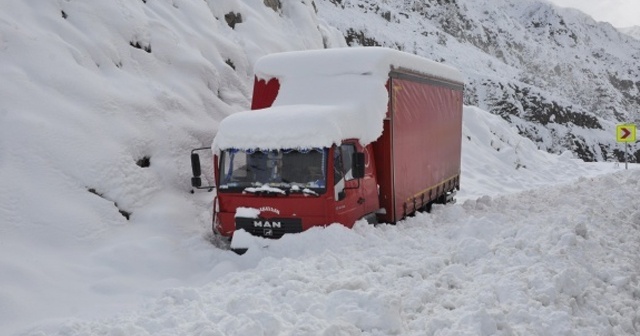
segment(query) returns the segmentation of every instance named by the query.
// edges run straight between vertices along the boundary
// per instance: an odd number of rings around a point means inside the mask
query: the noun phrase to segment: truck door
[[[363,211],[365,215],[368,215],[376,212],[380,208],[379,204],[378,189],[376,173],[374,153],[371,145],[364,147],[358,146],[358,151],[365,153],[365,175],[360,181],[361,197],[364,198],[364,207]]]
[[[356,150],[357,146],[355,142],[347,142],[335,148],[334,155],[334,186],[335,190],[334,195],[336,202],[336,213],[337,221],[351,227],[355,221],[361,218],[365,215],[365,199],[363,196],[362,190],[357,180],[353,178],[351,169],[352,165],[351,161],[352,155]]]

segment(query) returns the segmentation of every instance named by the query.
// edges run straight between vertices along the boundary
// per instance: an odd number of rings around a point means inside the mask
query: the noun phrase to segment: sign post
[[[625,143],[625,169],[628,169],[628,143],[636,143],[636,136],[637,130],[635,124],[619,124],[616,128],[616,140],[621,143]]]

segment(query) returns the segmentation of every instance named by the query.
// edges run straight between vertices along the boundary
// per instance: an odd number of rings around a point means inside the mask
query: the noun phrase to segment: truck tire
[[[374,225],[378,224],[377,216],[375,212],[368,214],[361,218],[364,219],[368,223]]]

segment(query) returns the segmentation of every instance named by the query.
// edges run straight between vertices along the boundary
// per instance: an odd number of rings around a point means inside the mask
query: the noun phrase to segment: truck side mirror
[[[192,153],[191,156],[191,160],[192,172],[194,177],[199,177],[201,174],[201,169],[199,155],[196,153]]]
[[[352,154],[352,174],[353,178],[359,179],[364,177],[365,173],[365,154],[362,152],[356,152]]]
[[[191,156],[191,163],[193,176],[191,180],[191,182],[192,186],[196,188],[201,187],[202,182],[200,177],[201,173],[201,168],[199,156],[197,153],[192,153]]]
[[[198,151],[205,150],[210,151],[212,147],[202,147],[196,148],[191,150],[191,154],[190,157],[191,161],[191,165],[193,176],[191,179],[191,184],[193,188],[198,189],[206,189],[209,191],[213,191],[214,185],[202,186],[201,172],[201,164],[199,156],[196,152]],[[191,190],[191,193],[194,193],[194,190]]]

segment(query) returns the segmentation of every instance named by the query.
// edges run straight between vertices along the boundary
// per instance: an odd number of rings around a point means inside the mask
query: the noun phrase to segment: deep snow
[[[212,193],[170,193],[158,198],[132,223],[107,230],[100,237],[65,239],[50,235],[47,241],[34,241],[34,228],[23,228],[29,234],[2,247],[13,253],[1,259],[3,267],[3,327],[8,332],[22,331],[28,335],[195,335],[317,335],[401,335],[584,334],[633,334],[640,330],[640,285],[638,281],[640,212],[636,197],[640,175],[637,165],[626,171],[619,165],[603,163],[588,164],[572,159],[571,155],[557,156],[537,151],[533,143],[517,135],[502,119],[475,108],[464,108],[463,185],[458,204],[436,207],[431,214],[419,214],[395,226],[358,223],[353,231],[336,225],[270,241],[254,240],[255,247],[241,257],[208,242],[208,210],[195,205],[210,206]],[[59,223],[55,229],[68,227]]]
[[[167,288],[140,308],[93,320],[74,318],[49,321],[27,334],[82,335],[511,335],[633,335],[640,331],[640,285],[638,281],[638,262],[640,210],[634,195],[640,186],[640,170],[635,169],[593,178],[580,178],[573,183],[546,187],[494,198],[487,196],[453,205],[436,207],[431,214],[419,214],[396,225],[371,226],[361,221],[351,231],[337,224],[268,242],[269,248],[252,248],[243,256],[206,247],[193,239],[188,259],[209,254],[209,259],[200,270],[189,270],[203,285],[193,286],[188,280],[181,283],[167,282]],[[112,259],[124,274],[127,269],[126,252],[115,249]],[[175,258],[172,252],[154,252],[159,260]],[[146,270],[126,276],[131,281],[137,281]],[[138,244],[151,250],[160,246],[143,241]],[[149,262],[139,261],[138,267],[147,267]]]
[[[277,13],[258,0],[195,2],[177,0],[136,2],[74,1],[49,2],[13,0],[0,2],[0,279],[0,335],[317,335],[435,334],[442,335],[539,334],[543,335],[636,334],[640,331],[639,241],[638,165],[625,172],[615,163],[584,164],[566,153],[558,157],[539,151],[503,120],[475,107],[464,108],[462,188],[457,205],[435,208],[432,214],[420,214],[398,224],[372,227],[359,222],[353,231],[336,225],[270,242],[268,249],[253,249],[241,257],[210,242],[212,192],[189,193],[189,149],[211,143],[220,119],[248,107],[253,62],[264,54],[278,51],[345,46],[338,32],[316,17],[311,3],[285,0]],[[241,10],[251,14],[233,29],[224,21],[225,13]]]

